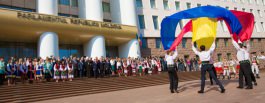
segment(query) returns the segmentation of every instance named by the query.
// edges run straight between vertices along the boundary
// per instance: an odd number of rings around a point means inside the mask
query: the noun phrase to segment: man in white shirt
[[[175,67],[174,58],[175,60],[178,54],[177,49],[176,49],[174,53],[174,55],[172,51],[167,51],[166,56],[165,54],[165,59],[167,63],[168,73],[169,74],[170,86],[171,93],[175,93],[174,92],[178,93],[178,89],[177,91],[178,85],[178,78],[177,73]]]
[[[251,68],[249,55],[250,45],[249,47],[249,43],[247,40],[247,45],[245,48],[242,43],[240,43],[238,44],[231,36],[232,42],[232,43],[236,49],[237,51],[237,58],[240,64],[239,77],[239,85],[240,86],[236,87],[242,89],[243,87],[243,77],[245,77],[247,86],[246,90],[247,89],[253,89],[252,81],[251,76],[251,72],[252,74]]]
[[[191,42],[192,46],[192,50],[196,53],[195,54],[199,56],[199,57],[202,62],[201,73],[201,90],[197,92],[200,93],[204,93],[205,82],[205,78],[206,72],[207,70],[208,72],[213,79],[215,80],[216,84],[218,84],[221,90],[221,93],[224,93],[225,91],[225,90],[222,84],[221,83],[214,74],[212,66],[214,65],[210,64],[211,56],[211,55],[213,52],[215,48],[215,41],[207,52],[205,49],[205,46],[204,45],[200,46],[200,51],[197,50],[194,46],[193,42]]]

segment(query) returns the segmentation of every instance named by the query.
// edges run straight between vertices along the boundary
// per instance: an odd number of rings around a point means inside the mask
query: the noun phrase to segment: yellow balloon
[[[217,19],[213,18],[202,17],[200,18],[192,19],[192,33],[193,33],[192,37],[192,41],[197,43],[197,47],[201,47],[199,46],[203,45],[208,49],[210,48],[213,42],[216,37],[217,29]]]

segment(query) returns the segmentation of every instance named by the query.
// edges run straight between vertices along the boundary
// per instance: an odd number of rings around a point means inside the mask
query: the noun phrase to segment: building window
[[[227,60],[231,60],[232,58],[231,57],[231,53],[227,53]]]
[[[151,9],[152,8],[156,8],[156,1],[154,0],[150,0]]]
[[[217,38],[215,42],[216,48],[217,48],[219,43],[219,39]]]
[[[71,17],[78,18],[78,15],[74,15],[61,13],[58,13],[58,16]]]
[[[81,57],[83,54],[83,49],[82,45],[70,45],[66,44],[68,45],[62,44],[64,45],[60,45],[60,47],[59,54],[61,58],[66,57],[74,56],[77,57]]]
[[[253,46],[254,44],[254,39],[250,39],[250,46]]]
[[[235,8],[234,6],[234,10],[237,10],[236,6]]]
[[[250,12],[253,13],[253,9],[250,9]]]
[[[228,47],[228,39],[226,37],[224,40],[225,47]]]
[[[164,9],[167,10],[169,10],[168,0],[163,0]]]
[[[145,22],[144,15],[138,15],[138,17],[140,29],[145,29]]]
[[[182,48],[186,48],[186,44],[187,40],[188,39],[184,38],[182,40]]]
[[[156,48],[161,48],[161,39],[160,38],[156,38]]]
[[[241,8],[243,9],[241,10],[245,12],[245,8]]]
[[[37,47],[36,49],[37,45],[35,43],[31,43],[15,42],[0,42],[0,57],[2,57],[6,60],[7,60],[11,57],[22,58],[27,57],[32,58],[37,56]]]
[[[110,3],[103,2],[102,4],[103,12],[111,13],[110,12]]]
[[[261,26],[263,31],[265,32],[265,27],[263,22],[261,22]]]
[[[222,59],[222,54],[218,53],[220,54],[217,54],[218,60],[219,63]]]
[[[136,0],[136,6],[142,8],[143,7],[142,0]]]
[[[261,38],[259,38],[258,41],[259,44],[261,42]]]
[[[197,7],[200,7],[201,5],[202,4],[197,4]]]
[[[70,0],[59,0],[59,4],[64,5],[70,5]]]
[[[78,7],[78,0],[71,0],[71,6],[74,7]]]
[[[229,10],[229,7],[224,7],[228,10]]]
[[[144,38],[142,40],[142,48],[148,48],[147,44],[147,40],[148,39]]]
[[[0,5],[0,8],[4,8],[9,9],[17,10],[29,12],[35,12],[37,10],[33,9],[24,8],[16,7],[12,6]]]
[[[158,30],[159,29],[158,24],[158,16],[152,16],[154,27],[155,30]]]
[[[178,1],[175,2],[176,10],[180,10],[180,2]]]
[[[187,9],[190,9],[191,7],[191,3],[186,3]]]
[[[103,22],[111,22],[111,20],[107,19],[103,19]]]
[[[258,13],[261,18],[262,16],[262,15],[260,11],[261,10],[257,10]]]

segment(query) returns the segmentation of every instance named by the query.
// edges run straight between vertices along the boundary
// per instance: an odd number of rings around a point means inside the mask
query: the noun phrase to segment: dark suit
[[[78,64],[79,76],[81,79],[83,77],[84,65],[83,61],[80,61]]]
[[[102,77],[104,77],[105,73],[105,67],[104,69],[105,63],[105,61],[100,61],[99,63],[100,75]]]
[[[104,68],[105,66],[105,75],[106,75],[110,76],[111,74],[111,66],[110,61],[106,61],[105,64]]]
[[[98,76],[98,62],[97,61],[93,61],[93,65],[92,63],[93,67],[93,72],[94,78],[97,78]]]

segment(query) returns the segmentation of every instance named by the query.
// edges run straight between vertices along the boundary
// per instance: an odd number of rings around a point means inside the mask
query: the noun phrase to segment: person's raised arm
[[[215,49],[216,45],[215,44],[215,39],[209,50],[211,54],[212,53],[213,53]]]
[[[199,53],[199,52],[194,46],[193,41],[192,43],[191,41],[192,49],[197,56]]]
[[[233,38],[231,35],[231,37],[232,43],[237,50],[241,49],[240,48],[238,44]]]
[[[176,48],[173,55],[173,59],[175,59],[177,57],[178,53],[177,48]]]

